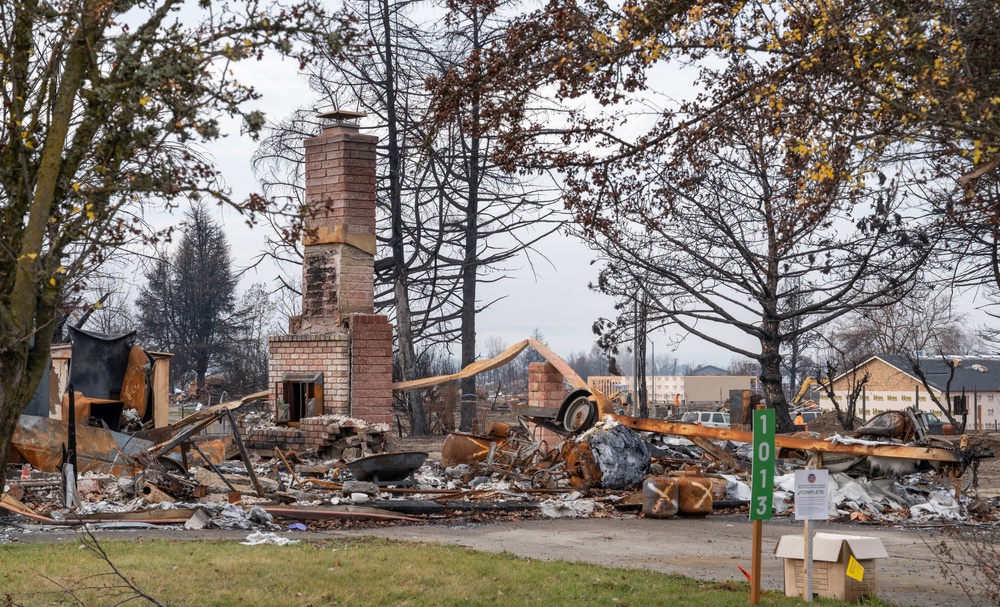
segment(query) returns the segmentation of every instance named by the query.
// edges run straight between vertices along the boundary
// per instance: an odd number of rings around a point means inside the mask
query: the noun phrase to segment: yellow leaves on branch
[[[75,214],[85,212],[88,219],[94,220],[96,216],[94,212],[94,205],[91,203],[87,203],[85,207],[73,206],[71,209],[71,213]]]
[[[810,180],[815,181],[832,180],[835,176],[835,172],[833,166],[828,162],[823,161],[818,163],[813,167],[813,171],[809,175]]]
[[[46,280],[45,276],[37,276],[37,279],[41,281],[51,287],[58,287],[58,279],[54,276],[49,276]],[[57,271],[60,274],[65,274],[66,270],[61,265]]]
[[[812,152],[812,148],[809,144],[808,146],[805,141],[799,140],[797,144],[791,147],[791,151],[799,155],[804,156]]]
[[[973,141],[972,149],[962,150],[962,156],[971,158],[973,165],[979,165],[989,158],[993,158],[1000,151],[1000,147],[993,145],[988,145],[981,138]]]
[[[25,148],[29,150],[33,149],[35,144],[31,135],[27,130],[22,130],[19,134],[22,144]],[[19,128],[21,125],[21,121],[14,121]]]

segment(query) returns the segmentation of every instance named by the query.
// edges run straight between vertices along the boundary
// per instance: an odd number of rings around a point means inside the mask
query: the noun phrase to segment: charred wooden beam
[[[872,445],[835,443],[825,440],[778,435],[775,440],[776,447],[782,448],[827,453],[834,453],[935,461],[958,464],[963,463],[960,451],[940,448],[887,444]],[[751,432],[718,428],[619,415],[611,415],[612,419],[630,428],[639,431],[681,436],[728,440],[749,443],[754,440]]]

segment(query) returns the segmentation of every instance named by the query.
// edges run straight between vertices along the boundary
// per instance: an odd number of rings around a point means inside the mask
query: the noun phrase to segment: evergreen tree
[[[240,323],[235,303],[236,280],[232,272],[230,248],[222,227],[210,217],[205,204],[198,204],[191,208],[182,227],[182,237],[176,251],[171,255],[161,255],[154,266],[146,275],[147,285],[142,290],[138,300],[143,339],[152,347],[173,353],[172,380],[192,371],[196,374],[199,390],[204,388],[205,378],[209,368],[220,363],[230,335],[237,329]]]

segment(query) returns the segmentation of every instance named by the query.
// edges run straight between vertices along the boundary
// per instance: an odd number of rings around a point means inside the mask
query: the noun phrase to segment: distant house
[[[731,374],[728,371],[712,365],[705,365],[694,370],[689,373],[690,376],[727,376]]]
[[[939,401],[946,406],[945,397],[946,392],[951,396],[951,411],[961,410],[963,400],[968,409],[969,428],[974,427],[981,413],[983,427],[995,428],[1000,422],[1000,357],[930,356],[919,360],[920,368],[926,376],[928,384]],[[858,405],[859,415],[863,405],[869,415],[889,410],[898,410],[918,404],[921,411],[940,412],[907,358],[895,355],[876,355],[833,379],[833,388],[841,404],[845,404],[847,392],[867,373],[869,377]],[[833,406],[826,393],[821,391],[820,407],[832,410]]]

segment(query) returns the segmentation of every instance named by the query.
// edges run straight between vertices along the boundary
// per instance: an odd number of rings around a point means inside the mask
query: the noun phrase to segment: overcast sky
[[[513,267],[508,279],[480,286],[480,302],[500,299],[478,317],[479,353],[483,356],[486,339],[496,334],[508,345],[530,336],[537,328],[551,347],[563,357],[573,352],[589,351],[595,340],[591,326],[599,317],[614,317],[612,299],[588,289],[588,283],[595,281],[600,264],[590,264],[595,255],[582,243],[570,236],[556,234],[542,241],[531,263],[524,259]],[[318,100],[308,87],[305,78],[297,72],[297,62],[272,58],[242,66],[244,83],[254,86],[263,94],[258,104],[271,121],[279,121],[301,105],[328,109],[328,103]],[[227,183],[239,200],[259,188],[249,162],[258,145],[248,137],[239,135],[238,126],[227,129],[230,135],[205,150],[218,164]],[[679,335],[652,334],[657,355],[670,354],[684,364],[712,364],[725,368],[734,357],[731,352],[689,336],[678,343]],[[244,219],[231,210],[219,210],[220,218],[227,230],[237,267],[246,267],[263,249],[267,227],[247,228]],[[277,267],[262,266],[246,274],[241,287],[245,288],[255,281],[276,286]],[[987,321],[969,296],[960,298],[960,310],[970,315],[970,324],[981,325]],[[753,351],[759,347],[739,331],[731,331],[731,338],[740,347]],[[681,80],[673,74],[672,82]],[[173,219],[180,221],[180,212]]]
[[[481,301],[503,298],[478,317],[478,341],[481,354],[486,338],[497,335],[509,345],[527,337],[537,328],[551,347],[564,356],[576,351],[589,351],[594,342],[592,324],[600,317],[614,317],[613,300],[589,289],[588,284],[596,279],[599,264],[590,265],[594,257],[585,245],[574,238],[557,233],[542,242],[532,264],[523,259],[507,280],[481,286]],[[300,106],[326,107],[308,88],[305,78],[298,73],[296,61],[272,59],[239,65],[244,74],[237,73],[244,83],[254,86],[263,96],[256,105],[266,113],[270,121],[278,121]],[[229,135],[206,150],[218,164],[228,185],[239,200],[258,188],[249,162],[258,144],[248,137],[240,136],[238,128],[228,128]],[[247,228],[243,219],[232,210],[221,210],[220,218],[226,228],[237,266],[245,268],[263,247],[266,227]],[[733,356],[730,352],[690,337],[673,350],[668,346],[678,336],[652,335],[658,356],[668,352],[682,363],[728,365]],[[254,282],[273,284],[278,273],[276,268],[264,266],[248,274],[241,285],[244,289]],[[753,347],[744,340],[742,346]]]

